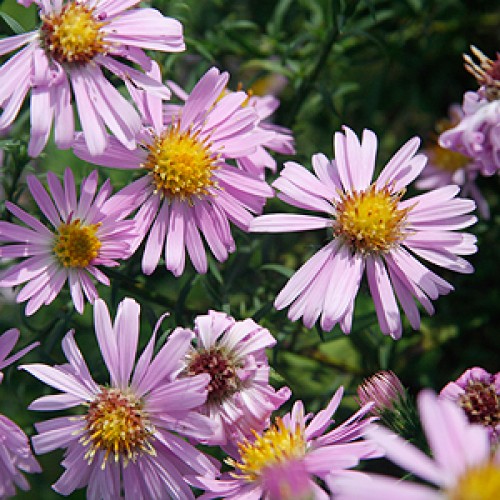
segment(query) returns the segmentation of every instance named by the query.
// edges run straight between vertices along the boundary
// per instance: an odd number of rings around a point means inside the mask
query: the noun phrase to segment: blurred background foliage
[[[212,64],[231,73],[230,87],[236,89],[239,84],[257,94],[274,93],[282,100],[274,122],[292,128],[296,139],[296,161],[310,167],[310,156],[318,151],[332,157],[332,136],[344,123],[360,134],[365,127],[374,130],[379,137],[378,168],[382,167],[395,150],[415,134],[425,143],[433,134],[436,121],[445,116],[451,103],[460,103],[465,90],[475,90],[477,84],[463,68],[462,57],[472,43],[492,58],[499,48],[500,4],[490,0],[359,0],[204,1],[158,0],[151,4],[165,14],[179,19],[184,24],[187,52],[173,55],[151,54],[162,66],[163,78],[174,80],[189,89]],[[222,265],[212,259],[207,275],[197,275],[190,266],[178,280],[160,265],[151,277],[140,274],[141,250],[131,259],[108,273],[113,285],[99,290],[113,312],[124,295],[136,298],[142,306],[142,345],[146,342],[158,317],[167,309],[171,314],[164,322],[165,333],[177,325],[192,326],[194,317],[211,309],[222,310],[239,319],[251,316],[271,331],[279,343],[270,354],[275,386],[290,385],[294,399],[303,399],[309,411],[317,411],[341,384],[351,396],[362,379],[380,369],[392,369],[413,392],[425,386],[438,390],[468,367],[479,365],[492,372],[499,371],[500,344],[499,325],[499,177],[481,178],[479,185],[491,207],[491,220],[481,220],[471,229],[478,237],[479,252],[470,258],[477,271],[465,276],[438,270],[457,290],[437,301],[434,317],[423,316],[421,330],[415,333],[407,323],[402,339],[396,342],[380,333],[366,285],[357,299],[352,333],[347,337],[337,328],[327,333],[288,321],[285,311],[276,311],[272,304],[277,293],[294,271],[330,237],[323,231],[282,235],[246,234],[234,228],[237,251]],[[43,343],[22,362],[62,363],[60,340],[71,327],[97,379],[105,382],[105,371],[97,350],[92,323],[92,307],[87,305],[83,316],[74,313],[67,290],[58,300],[26,319],[23,306],[14,304],[10,290],[1,291],[0,331],[16,326],[22,331],[20,346],[38,339]],[[29,121],[27,102],[9,135],[0,140],[4,155],[2,178],[5,197],[37,214],[23,179],[27,173],[35,173],[43,180],[48,169],[60,174],[69,165],[79,180],[95,167],[76,159],[70,151],[59,151],[50,143],[41,157],[31,161],[26,155]],[[31,434],[33,421],[51,416],[24,411],[28,403],[49,389],[11,366],[0,389],[0,410]],[[36,29],[37,16],[34,4],[28,10],[10,0],[1,3],[0,32],[7,37],[19,30]],[[39,457],[45,469],[43,476],[29,478],[33,490],[19,498],[56,498],[49,486],[60,475],[60,453]],[[133,174],[99,167],[101,181],[110,176],[116,189],[130,182]],[[268,202],[265,213],[292,210],[276,199]],[[346,415],[357,406],[352,396],[341,409]],[[291,158],[277,157],[278,167]],[[1,202],[2,219],[10,219]],[[83,499],[83,491],[72,496]]]

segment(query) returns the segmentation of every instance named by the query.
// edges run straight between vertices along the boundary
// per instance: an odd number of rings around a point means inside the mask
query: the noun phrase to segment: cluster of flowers
[[[500,372],[493,376],[480,368],[472,368],[442,390],[439,396],[426,389],[418,397],[420,417],[434,460],[389,429],[372,422],[382,415],[392,412],[398,418],[397,429],[406,427],[407,392],[393,372],[378,373],[358,388],[360,410],[334,429],[332,417],[342,400],[343,388],[338,389],[325,409],[315,415],[305,414],[302,401],[295,402],[291,412],[270,422],[270,416],[291,394],[286,387],[277,392],[268,384],[268,366],[265,350],[276,342],[269,332],[251,320],[237,321],[223,313],[212,311],[196,318],[194,329],[176,328],[154,357],[153,352],[162,317],[137,361],[140,307],[133,299],[126,298],[120,303],[114,323],[103,300],[95,300],[94,317],[96,339],[110,377],[104,386],[95,382],[75,341],[73,331],[68,331],[61,344],[68,363],[62,365],[28,364],[20,367],[60,393],[39,397],[28,407],[33,410],[50,411],[79,407],[81,412],[36,423],[38,434],[31,439],[37,455],[59,448],[66,449],[62,465],[65,471],[52,487],[63,496],[86,486],[88,498],[120,498],[122,490],[126,498],[194,498],[190,485],[205,491],[201,498],[256,499],[328,499],[329,494],[341,499],[417,498],[422,499],[453,498],[493,500],[500,489]],[[0,496],[14,495],[14,483],[25,490],[29,487],[21,472],[41,472],[23,432],[8,419],[0,415],[2,444],[0,467]],[[384,456],[440,489],[350,469],[363,460]],[[33,344],[6,360],[20,333],[12,329],[0,336],[1,369],[34,348]],[[194,446],[199,444],[220,446],[228,456],[224,461],[230,470],[220,474],[220,463]]]
[[[382,333],[397,339],[402,335],[401,307],[414,330],[421,324],[417,301],[431,315],[434,299],[453,290],[452,285],[427,268],[420,259],[457,272],[470,273],[473,267],[461,256],[476,252],[476,237],[461,230],[475,223],[474,201],[457,197],[461,188],[449,182],[419,196],[404,199],[406,187],[422,173],[427,161],[415,137],[403,145],[375,178],[377,137],[365,129],[360,140],[348,126],[334,135],[335,158],[316,153],[312,159],[314,173],[298,163],[288,161],[273,184],[280,199],[296,208],[325,213],[326,217],[296,214],[259,215],[275,191],[265,182],[265,169],[277,170],[270,152],[294,153],[292,131],[265,122],[279,104],[276,99],[227,90],[229,75],[212,67],[188,93],[174,83],[163,84],[160,67],[143,50],[183,51],[182,24],[151,8],[135,8],[137,0],[20,1],[24,6],[37,3],[41,26],[35,31],[0,40],[0,56],[21,48],[0,70],[0,131],[11,126],[29,92],[31,136],[27,152],[35,158],[43,151],[53,129],[55,144],[96,165],[133,171],[139,177],[115,193],[108,179],[100,188],[96,170],[82,180],[78,195],[72,170],[66,169],[62,183],[52,171],[46,174],[48,191],[34,174],[27,177],[27,186],[47,223],[8,200],[4,206],[20,223],[0,221],[0,259],[23,259],[0,274],[0,287],[21,287],[15,300],[26,303],[27,316],[54,301],[67,282],[75,309],[82,314],[86,301],[93,303],[96,338],[111,380],[104,386],[94,381],[70,330],[61,344],[68,363],[53,367],[41,364],[26,365],[22,368],[61,393],[39,397],[29,409],[48,411],[82,407],[84,412],[37,423],[33,446],[38,454],[65,447],[64,472],[53,488],[64,496],[86,485],[89,498],[193,498],[192,486],[205,491],[204,498],[328,498],[327,492],[361,499],[362,486],[353,496],[350,485],[367,484],[366,495],[385,488],[398,495],[394,481],[372,480],[351,469],[362,460],[387,455],[438,486],[452,498],[461,486],[475,488],[476,474],[499,480],[499,459],[491,456],[487,430],[469,423],[457,406],[424,392],[420,399],[421,416],[437,465],[385,431],[372,426],[374,401],[367,401],[349,420],[329,431],[343,392],[339,388],[325,410],[306,416],[301,401],[271,425],[270,416],[291,396],[288,387],[275,391],[270,385],[266,350],[276,342],[270,333],[251,320],[239,321],[214,310],[196,319],[194,329],[176,328],[154,357],[157,327],[136,363],[140,306],[129,297],[120,304],[114,324],[94,282],[110,284],[103,268],[117,266],[143,247],[142,273],[152,274],[163,256],[166,268],[178,277],[185,271],[186,254],[197,273],[208,272],[207,249],[221,263],[236,249],[230,224],[248,232],[280,232],[329,229],[332,239],[299,269],[275,299],[276,309],[289,307],[289,318],[329,331],[336,325],[349,334],[362,277],[366,277]],[[441,136],[441,144],[468,154],[487,175],[498,170],[498,64],[482,57],[480,67],[470,63],[483,84],[458,125]],[[3,416],[1,496],[12,495],[15,485],[28,487],[20,471],[39,471],[23,432]],[[230,456],[225,461],[231,472],[220,474],[220,464],[194,445],[218,445]],[[0,354],[8,355],[19,335],[11,330],[1,338]],[[132,104],[107,80],[106,73],[112,73],[125,82]],[[442,457],[452,441],[459,451],[451,465]],[[465,409],[467,398],[456,388],[454,395]],[[498,385],[488,393],[498,407]],[[82,130],[75,131],[74,104]],[[173,92],[182,104],[168,101]],[[429,423],[440,419],[438,431]],[[472,438],[482,445],[470,448]],[[497,440],[497,427],[489,435]]]
[[[500,53],[495,60],[489,59],[477,47],[471,46],[472,53],[478,59],[479,65],[468,55],[464,55],[466,69],[474,76],[480,86],[477,91],[469,91],[465,93],[462,106],[455,104],[451,106],[449,119],[440,121],[436,127],[439,134],[434,144],[426,150],[429,160],[429,164],[416,184],[420,189],[432,189],[451,184],[461,185],[463,196],[470,196],[476,203],[480,214],[486,219],[490,216],[488,204],[476,184],[477,176],[491,176],[500,172],[500,134],[498,124],[500,120]]]

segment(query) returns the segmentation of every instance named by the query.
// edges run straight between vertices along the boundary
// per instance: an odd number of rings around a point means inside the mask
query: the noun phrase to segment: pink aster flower
[[[492,175],[500,170],[500,53],[495,61],[488,58],[475,47],[471,47],[473,54],[479,59],[480,65],[475,64],[469,56],[465,55],[466,67],[476,78],[481,86],[477,92],[465,92],[462,109],[464,116],[456,126],[444,132],[439,139],[439,144],[444,148],[453,150],[472,158],[479,164],[483,175]]]
[[[126,147],[135,148],[135,135],[140,126],[140,117],[130,103],[124,99],[103,74],[103,68],[129,83],[165,98],[169,98],[169,91],[141,71],[124,64],[123,60],[139,64],[143,70],[150,70],[151,61],[141,49],[175,52],[184,50],[181,24],[176,20],[165,17],[155,9],[147,8],[130,9],[139,1],[105,0],[76,0],[48,2],[37,0],[19,0],[25,7],[35,2],[40,9],[41,25],[37,30],[0,40],[0,56],[24,46],[22,50],[6,62],[0,69],[0,106],[4,109],[0,121],[0,131],[12,124],[26,96],[31,88],[31,138],[28,151],[31,156],[37,156],[43,149],[48,139],[53,121],[56,145],[61,148],[67,148],[72,144],[74,133],[74,119],[72,101],[74,95],[79,118],[89,150],[94,154],[101,153],[106,145],[106,126]]]
[[[142,260],[142,269],[145,274],[151,274],[157,266],[163,250],[166,267],[176,276],[183,274],[186,250],[196,271],[200,273],[207,272],[207,257],[201,235],[217,260],[223,262],[236,247],[230,231],[229,220],[246,231],[255,213],[260,213],[267,198],[273,195],[272,189],[263,181],[227,163],[227,161],[254,152],[255,148],[269,140],[274,134],[257,128],[259,117],[253,108],[241,106],[247,98],[245,92],[236,92],[220,98],[229,76],[212,67],[199,81],[183,105],[174,116],[163,117],[161,99],[141,92],[135,92],[134,96],[147,124],[136,139],[142,145],[131,152],[112,137],[103,155],[92,156],[81,137],[74,145],[75,154],[83,159],[105,166],[129,169],[140,169],[146,174],[126,187],[124,191],[137,198],[135,202],[124,200],[125,205],[131,210],[140,207],[135,217],[140,235],[135,244],[136,249],[149,231]],[[159,79],[159,70],[155,69],[155,77]]]
[[[194,345],[187,354],[185,365],[181,376],[191,376],[203,373],[210,374],[207,401],[200,408],[200,412],[210,417],[216,428],[212,436],[208,439],[207,444],[229,445],[251,435],[251,429],[260,432],[269,425],[269,418],[272,412],[290,397],[290,390],[286,387],[277,392],[269,385],[269,367],[265,349],[274,346],[276,341],[267,329],[263,328],[251,319],[239,321],[221,312],[210,311],[207,315],[198,316],[195,320],[194,335]]]
[[[494,375],[479,367],[475,367],[465,371],[456,381],[449,382],[442,390],[439,396],[444,399],[450,400],[459,405],[465,412],[470,422],[484,425],[489,431],[492,443],[497,443],[500,439],[500,371]]]
[[[80,188],[80,197],[78,201],[72,171],[66,168],[63,187],[56,175],[50,172],[46,175],[51,197],[37,178],[31,175],[26,178],[30,192],[42,212],[54,229],[49,229],[37,219],[13,203],[6,202],[7,209],[24,224],[20,225],[4,221],[0,221],[0,259],[27,258],[11,266],[0,275],[0,287],[10,287],[26,283],[17,296],[17,302],[27,301],[26,314],[31,315],[43,305],[49,304],[56,298],[64,284],[68,282],[73,303],[79,314],[84,310],[84,295],[91,304],[98,295],[91,277],[108,286],[109,280],[99,267],[110,267],[119,265],[118,259],[125,259],[130,256],[129,243],[136,237],[134,221],[122,220],[127,213],[118,209],[120,193],[111,196],[112,189],[108,179],[96,194],[98,171],[93,171],[88,177],[83,179]]]
[[[333,423],[332,416],[338,408],[344,391],[341,387],[332,398],[326,409],[319,411],[315,416],[304,414],[304,408],[301,400],[295,403],[291,412],[282,418],[277,417],[274,424],[261,434],[255,432],[252,440],[245,439],[238,444],[239,454],[238,458],[228,458],[225,462],[235,470],[222,475],[220,479],[196,477],[188,479],[195,486],[207,492],[199,498],[207,499],[216,498],[257,500],[261,498],[276,500],[297,499],[325,499],[330,498],[323,488],[316,482],[315,477],[323,480],[332,492],[336,490],[336,483],[339,478],[352,475],[359,480],[362,473],[346,470],[356,466],[360,460],[381,457],[380,449],[369,440],[357,440],[362,435],[373,418],[363,418],[370,409],[370,405],[364,406],[345,422],[332,430],[327,430]]]
[[[428,158],[428,163],[417,179],[415,185],[419,189],[426,190],[440,188],[451,184],[455,184],[461,187],[460,196],[474,199],[481,217],[489,219],[489,205],[477,186],[476,181],[481,169],[481,164],[473,159],[458,152],[443,148],[438,143],[436,138],[422,151]],[[439,133],[443,133],[459,123],[464,116],[461,109],[457,104],[450,107],[449,119],[439,121],[436,128]]]
[[[491,450],[486,429],[474,424],[470,424],[461,410],[448,401],[438,399],[435,394],[429,391],[422,391],[418,399],[420,416],[433,457],[431,458],[403,439],[382,427],[372,426],[365,435],[385,450],[385,456],[399,466],[438,488],[405,480],[399,480],[371,473],[369,481],[357,482],[345,477],[339,483],[339,494],[335,498],[341,500],[401,500],[436,500],[455,499],[460,500],[479,499],[492,500],[497,498],[500,490],[500,448],[495,454]]]
[[[377,141],[374,132],[364,130],[361,144],[350,128],[344,127],[345,134],[335,133],[335,160],[330,161],[322,154],[314,155],[312,161],[315,175],[296,162],[288,162],[273,186],[282,191],[277,197],[290,204],[303,209],[325,212],[327,217],[292,214],[275,214],[258,217],[251,223],[251,231],[284,232],[329,228],[332,232],[332,239],[295,273],[276,298],[275,307],[280,309],[291,305],[288,316],[293,322],[302,316],[306,327],[311,327],[321,315],[320,326],[327,332],[338,322],[343,332],[350,333],[355,299],[365,271],[381,330],[396,339],[402,335],[402,324],[396,297],[413,328],[419,329],[420,315],[414,299],[421,303],[429,314],[434,313],[431,300],[454,289],[450,284],[425,267],[417,257],[425,259],[436,265],[462,273],[472,273],[473,267],[459,255],[474,254],[476,239],[473,235],[454,231],[473,224],[477,218],[467,214],[475,208],[474,201],[455,198],[460,188],[451,185],[403,201],[405,186],[415,179],[425,166],[426,158],[422,155],[415,155],[420,142],[418,138],[411,139],[390,160],[374,182],[373,178]]]
[[[254,95],[251,90],[247,94],[247,98],[240,106],[253,108],[256,112],[258,117],[258,121],[257,128],[263,131],[267,130],[273,132],[269,139],[261,144],[256,146],[255,151],[246,155],[237,158],[237,164],[244,170],[258,177],[263,177],[265,168],[268,168],[274,172],[276,171],[276,161],[270,154],[268,150],[288,155],[295,154],[293,132],[289,129],[269,122],[268,119],[276,110],[279,106],[280,102],[277,98],[271,95],[262,96]],[[174,82],[168,81],[168,86],[177,97],[184,101],[188,100],[189,94],[186,92]],[[168,103],[164,105],[165,115],[171,119],[179,113],[180,106],[172,103]],[[230,91],[224,90],[221,96],[229,94]],[[237,91],[242,91],[239,87]]]
[[[40,466],[32,454],[27,436],[15,423],[0,413],[0,498],[7,498],[16,495],[16,486],[26,491],[30,489],[29,484],[24,476],[22,472],[36,473],[41,472]],[[16,343],[20,335],[18,329],[9,329],[0,336],[0,370],[13,363],[39,344],[38,342],[33,343],[7,358],[12,349]],[[3,373],[0,371],[0,383],[3,378]]]
[[[214,462],[183,439],[178,434],[192,438],[203,439],[212,429],[210,420],[192,411],[206,400],[208,376],[202,375],[182,380],[172,380],[173,375],[179,368],[182,358],[189,348],[192,334],[186,330],[173,335],[153,358],[156,335],[160,322],[137,362],[135,360],[139,337],[140,306],[132,299],[126,298],[119,305],[114,325],[111,320],[107,307],[101,299],[95,301],[94,318],[97,341],[110,377],[109,384],[99,385],[92,377],[71,331],[63,338],[62,345],[68,364],[53,367],[41,364],[26,365],[21,367],[43,382],[60,391],[57,395],[41,396],[28,407],[33,410],[49,411],[77,407],[84,409],[81,414],[54,418],[34,425],[39,433],[31,439],[36,453],[41,454],[60,448],[66,449],[62,465],[66,470],[52,487],[60,494],[68,495],[76,489],[87,486],[87,498],[121,498],[124,492],[125,499],[156,498],[193,499],[193,495],[183,476],[187,474],[200,474],[210,477],[218,472]]]

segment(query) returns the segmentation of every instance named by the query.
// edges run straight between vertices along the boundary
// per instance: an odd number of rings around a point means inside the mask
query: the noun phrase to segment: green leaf
[[[11,29],[15,34],[20,34],[25,32],[24,28],[14,19],[10,16],[4,12],[0,11],[0,16]]]

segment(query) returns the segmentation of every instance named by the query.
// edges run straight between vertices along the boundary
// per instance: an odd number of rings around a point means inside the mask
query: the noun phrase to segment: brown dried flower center
[[[500,424],[500,398],[496,391],[495,385],[492,383],[489,384],[478,380],[469,382],[465,389],[465,393],[459,396],[459,404],[465,410],[470,422],[477,423],[494,428]]]
[[[220,349],[214,347],[208,350],[202,350],[194,352],[191,357],[188,367],[187,372],[191,376],[203,373],[208,373],[211,379],[208,385],[208,401],[220,402],[222,400],[235,393],[238,389],[240,385],[240,380],[237,375],[237,368],[234,362]]]

